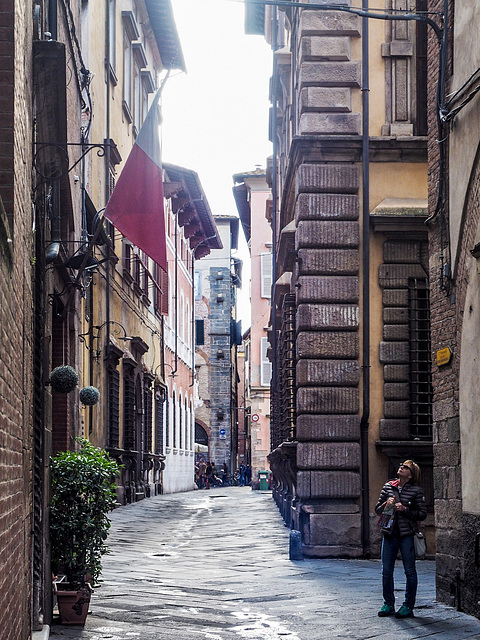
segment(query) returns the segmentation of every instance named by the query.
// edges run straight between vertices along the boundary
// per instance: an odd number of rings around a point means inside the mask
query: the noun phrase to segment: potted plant
[[[119,465],[104,451],[94,446],[85,439],[78,439],[80,446],[79,450],[62,452],[51,458],[51,471],[52,495],[50,511],[51,559],[53,573],[65,575],[66,582],[58,583],[56,593],[62,624],[84,624],[92,591],[90,583],[95,584],[102,570],[101,557],[107,550],[106,541],[110,526],[110,521],[107,514],[116,507],[116,478],[119,472]],[[64,609],[64,599],[69,600]]]

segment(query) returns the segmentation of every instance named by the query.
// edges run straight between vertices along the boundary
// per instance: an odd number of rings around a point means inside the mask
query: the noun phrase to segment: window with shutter
[[[267,337],[262,337],[261,340],[261,386],[270,386],[270,382],[272,373],[272,364],[267,357],[267,352],[269,344]]]
[[[160,277],[160,285],[162,293],[161,294],[161,300],[160,311],[162,315],[168,315],[169,309],[169,281],[168,274],[159,267]]]
[[[270,253],[260,254],[261,262],[261,298],[271,298],[272,276],[272,254]]]
[[[205,344],[204,335],[204,320],[202,319],[196,319],[195,322],[196,344],[196,345],[200,346]]]

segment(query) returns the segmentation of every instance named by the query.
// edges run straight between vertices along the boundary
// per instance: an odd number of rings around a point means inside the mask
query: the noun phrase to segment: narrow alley
[[[247,486],[159,496],[123,507],[111,514],[112,526],[109,542],[112,552],[104,557],[103,581],[93,596],[85,628],[54,625],[49,638],[77,640],[273,640],[315,640],[339,638],[396,640],[422,638],[441,640],[460,640],[480,637],[480,621],[435,602],[435,563],[427,561],[419,562],[419,589],[415,619],[378,618],[377,612],[382,603],[380,583],[380,562],[376,560],[307,560],[292,562],[288,556],[289,529],[285,528],[270,494],[251,491]],[[399,603],[404,587],[402,569],[398,567],[396,589]]]

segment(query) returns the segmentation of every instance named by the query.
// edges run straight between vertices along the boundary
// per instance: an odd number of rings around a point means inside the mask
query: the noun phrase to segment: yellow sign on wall
[[[449,364],[450,361],[452,356],[452,352],[450,348],[446,347],[437,351],[437,364],[438,366],[442,366],[448,364]]]

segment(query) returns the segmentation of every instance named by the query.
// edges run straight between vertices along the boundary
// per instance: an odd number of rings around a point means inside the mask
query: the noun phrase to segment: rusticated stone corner
[[[340,469],[357,470],[360,466],[360,447],[358,443],[350,442],[344,443],[332,442],[324,443],[318,442],[306,443],[298,443],[297,450],[297,465],[299,469],[317,469],[315,470],[327,469],[331,470]]]
[[[304,275],[357,275],[359,271],[359,257],[357,249],[341,249],[300,249],[298,253],[298,262],[299,276]]]
[[[296,371],[296,380],[298,386],[358,386],[360,375],[359,363],[355,360],[320,360],[307,359],[298,361]]]
[[[350,359],[354,359],[358,358],[359,352],[359,340],[358,333],[346,332],[332,332],[328,331],[324,332],[305,331],[298,334],[296,343],[297,355],[299,359],[303,358]]]
[[[297,417],[296,432],[298,442],[304,441],[306,442],[319,441],[358,441],[360,437],[360,417],[356,415],[320,415],[302,414]]]
[[[345,387],[334,387],[320,388],[316,387],[308,388],[304,388],[297,389],[297,414],[307,413],[330,414],[356,414],[359,410],[359,393],[357,389]]]

